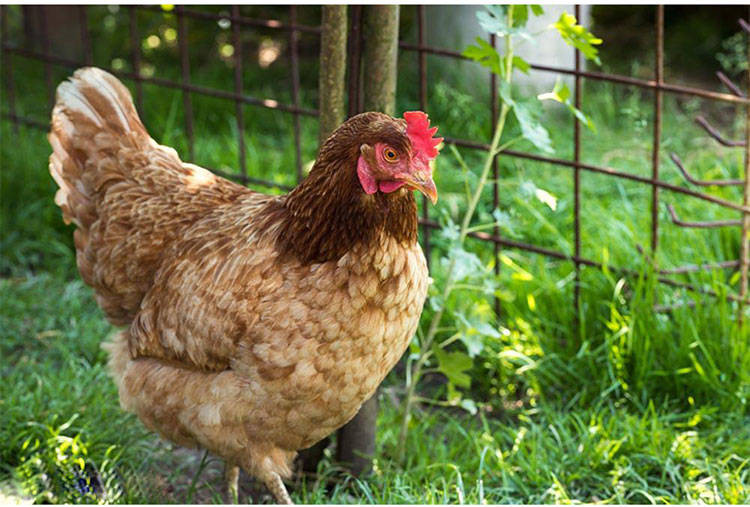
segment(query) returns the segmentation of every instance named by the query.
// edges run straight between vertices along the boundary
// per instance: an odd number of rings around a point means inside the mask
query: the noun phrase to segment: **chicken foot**
[[[292,505],[293,503],[279,474],[272,471],[264,480],[264,483],[273,495],[278,503]]]
[[[293,504],[280,475],[276,473],[271,473],[264,481],[264,483],[279,504]],[[238,493],[239,466],[235,464],[231,461],[227,460],[225,464],[224,474],[228,493],[230,501],[235,504],[239,504]]]

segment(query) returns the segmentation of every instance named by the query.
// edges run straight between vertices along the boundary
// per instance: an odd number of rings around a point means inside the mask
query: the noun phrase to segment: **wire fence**
[[[583,103],[582,87],[584,80],[601,81],[653,91],[653,123],[650,177],[633,174],[609,167],[582,162],[580,122],[574,122],[572,129],[573,158],[564,159],[507,149],[500,156],[530,160],[571,170],[573,189],[573,254],[503,237],[496,225],[491,233],[473,232],[470,236],[494,244],[495,270],[499,275],[501,248],[517,249],[572,263],[575,268],[574,303],[576,310],[580,303],[580,277],[582,267],[603,268],[602,263],[582,256],[581,208],[584,197],[581,188],[581,173],[586,172],[648,185],[651,190],[650,244],[648,250],[639,248],[648,259],[655,259],[659,244],[661,193],[667,192],[699,200],[737,212],[740,219],[696,222],[681,220],[672,204],[667,205],[672,224],[678,227],[693,228],[731,227],[738,230],[741,245],[739,258],[722,262],[686,265],[668,269],[655,267],[658,281],[669,286],[738,302],[740,320],[748,303],[748,235],[750,228],[750,98],[722,72],[716,74],[729,93],[723,93],[664,82],[664,7],[658,5],[655,9],[655,26],[653,79],[647,80],[627,76],[582,70],[581,53],[576,50],[570,68],[532,64],[531,69],[574,77],[574,105],[581,110]],[[300,117],[316,117],[320,112],[300,105],[299,35],[303,33],[319,35],[322,28],[298,23],[298,11],[305,7],[288,6],[288,22],[242,16],[238,5],[219,13],[179,6],[175,7],[180,73],[179,81],[143,75],[137,11],[162,12],[160,6],[127,6],[131,72],[101,66],[121,78],[130,78],[135,84],[135,101],[139,110],[143,110],[144,83],[179,90],[182,94],[189,160],[194,160],[193,95],[203,95],[234,102],[238,149],[238,175],[215,170],[217,174],[242,183],[289,190],[286,186],[247,175],[243,107],[248,106],[270,109],[292,117],[297,182],[303,178]],[[679,94],[743,107],[746,111],[745,140],[732,140],[725,137],[702,116],[696,116],[696,124],[721,145],[744,150],[744,179],[704,181],[693,177],[675,153],[670,158],[691,188],[687,188],[661,180],[662,120],[664,94]],[[49,27],[41,23],[41,50],[28,47],[9,36],[7,6],[2,6],[2,49],[6,103],[0,114],[17,128],[21,124],[47,131],[47,118],[30,118],[16,113],[17,80],[11,55],[40,62],[44,67],[45,85],[51,106],[54,100],[53,65],[71,69],[94,64],[88,18],[88,6],[77,7],[80,20],[80,33],[70,35],[80,37],[83,57],[81,61],[56,54],[50,44]],[[243,89],[242,31],[262,28],[283,32],[288,36],[290,87],[291,103],[247,95]],[[198,85],[191,82],[190,51],[187,34],[187,20],[206,23],[229,22],[234,49],[234,85],[231,91]],[[408,6],[401,9],[416,9],[416,41],[399,40],[401,52],[416,52],[418,60],[418,94],[420,108],[429,113],[426,55],[433,55],[450,60],[466,59],[458,51],[426,45],[425,39],[429,24],[424,6]],[[361,6],[351,6],[350,13],[348,60],[349,115],[357,114],[362,108],[360,73],[362,53]],[[720,295],[710,289],[675,280],[672,276],[695,271],[738,270],[740,277],[739,291]],[[430,231],[440,227],[425,204],[420,220],[424,250],[429,260],[432,243]],[[743,202],[732,202],[699,189],[712,186],[735,186],[743,188]],[[488,109],[491,122],[495,125],[498,115],[497,78],[491,74],[488,81],[490,103]],[[461,147],[487,151],[490,145],[475,139],[454,138],[448,132],[444,141]],[[496,156],[493,166],[493,208],[499,205],[499,170]],[[634,270],[609,266],[610,271],[637,276]],[[739,25],[750,36],[750,24],[740,18]],[[494,47],[497,42],[493,34],[488,40]],[[576,6],[576,18],[580,20],[580,7]],[[660,306],[656,310],[670,310],[670,306]]]

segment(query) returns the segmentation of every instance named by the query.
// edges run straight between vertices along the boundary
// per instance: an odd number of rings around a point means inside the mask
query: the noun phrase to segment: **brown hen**
[[[309,176],[286,196],[260,194],[179,159],[175,151],[152,140],[139,119],[127,89],[114,76],[95,68],[84,68],[59,86],[52,116],[50,171],[60,188],[55,198],[67,223],[73,222],[78,269],[110,322],[126,328],[105,344],[123,408],[135,412],[147,427],[179,445],[205,448],[227,460],[230,481],[236,490],[237,465],[264,482],[280,502],[291,501],[283,484],[296,451],[310,446],[350,420],[402,355],[418,324],[429,282],[425,259],[417,240],[417,216],[413,188],[436,200],[429,163],[437,154],[437,142],[423,112],[406,113],[404,121],[379,113],[365,113],[348,120],[324,143]]]

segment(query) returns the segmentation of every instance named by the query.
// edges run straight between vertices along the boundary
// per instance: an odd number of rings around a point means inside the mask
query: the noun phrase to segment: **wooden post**
[[[364,110],[384,112],[391,115],[395,113],[399,19],[399,7],[395,5],[372,5],[364,7],[363,20],[363,31],[364,49],[360,68],[363,73],[364,91]],[[375,450],[376,424],[378,409],[377,391],[371,399],[365,402],[356,417],[338,431],[337,460],[349,468],[352,475],[359,476],[370,471]]]
[[[347,468],[352,475],[359,476],[370,472],[376,448],[376,426],[378,410],[378,391],[370,399],[364,403],[355,417],[338,431],[337,438],[337,461],[343,466]]]
[[[364,85],[364,110],[369,111],[379,111],[394,116],[396,90],[399,21],[399,5],[372,5],[366,7],[364,13],[364,25],[363,29],[364,41],[363,66],[365,74],[363,79]]]
[[[346,59],[347,23],[347,5],[330,5],[322,7],[322,28],[320,58],[319,83],[319,144],[321,145],[326,139],[345,119],[345,81]]]

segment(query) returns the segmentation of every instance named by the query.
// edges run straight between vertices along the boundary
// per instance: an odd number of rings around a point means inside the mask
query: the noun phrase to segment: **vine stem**
[[[445,305],[455,286],[454,280],[456,259],[454,255],[450,262],[446,274],[442,296],[442,305],[433,316],[427,334],[421,344],[419,355],[412,368],[412,372],[403,404],[403,414],[398,442],[398,462],[403,462],[405,454],[405,446],[411,412],[415,399],[416,387],[422,375],[424,366],[432,354],[431,349],[444,313]],[[458,241],[459,246],[463,244],[470,229],[469,225],[473,217],[492,168],[492,163],[496,156],[509,146],[511,142],[500,145],[510,105],[503,101],[498,121],[494,127],[494,132],[490,148],[485,159],[480,178],[476,188],[470,199],[462,221]],[[504,74],[503,78],[510,88],[512,74],[513,48],[511,37],[505,36]],[[507,13],[507,26],[513,26],[513,8],[508,8]]]

